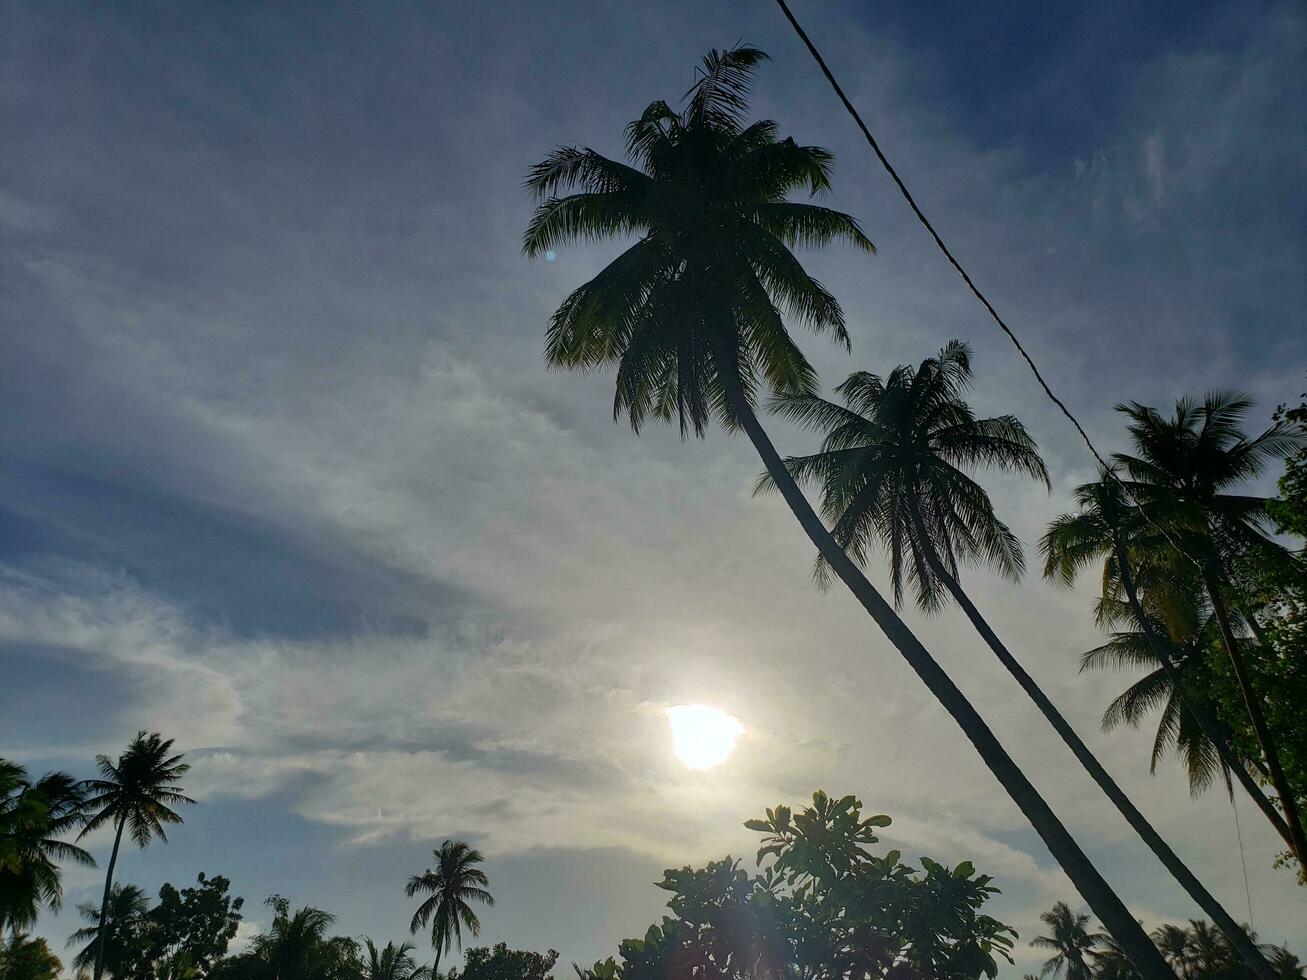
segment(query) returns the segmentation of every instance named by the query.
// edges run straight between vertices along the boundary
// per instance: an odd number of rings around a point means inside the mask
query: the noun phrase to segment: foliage
[[[173,739],[165,739],[159,734],[140,731],[116,762],[106,755],[96,757],[100,778],[87,780],[85,784],[88,796],[85,806],[89,815],[79,836],[83,837],[108,824],[122,825],[139,847],[146,847],[154,837],[166,842],[165,824],[180,824],[183,820],[171,807],[181,803],[194,803],[175,783],[190,769],[180,754],[170,755]]]
[[[1041,914],[1040,919],[1049,930],[1049,934],[1035,937],[1031,942],[1032,946],[1052,950],[1053,954],[1043,965],[1041,976],[1065,977],[1065,980],[1091,980],[1090,956],[1099,938],[1089,932],[1090,915],[1073,912],[1065,902],[1057,902],[1050,911]]]
[[[209,975],[214,980],[356,980],[363,968],[358,943],[352,938],[326,935],[336,919],[332,914],[308,905],[292,912],[288,900],[276,894],[265,902],[274,910],[274,919],[268,930],[252,939],[248,952],[218,962]]]
[[[417,965],[413,955],[414,947],[408,943],[397,945],[390,941],[380,951],[371,939],[365,939],[366,957],[362,963],[361,980],[430,980],[433,975],[430,967]]]
[[[409,927],[413,934],[431,922],[431,940],[435,955],[434,969],[438,968],[440,957],[456,943],[461,946],[462,928],[466,927],[472,936],[479,935],[480,923],[470,903],[474,902],[494,906],[494,898],[486,889],[488,878],[477,866],[485,859],[480,851],[461,841],[446,840],[433,854],[437,863],[420,874],[411,876],[405,888],[405,894],[410,897],[422,894],[430,895],[414,913]]]
[[[919,607],[934,612],[946,601],[946,591],[927,554],[933,552],[955,580],[960,562],[986,563],[1011,579],[1019,577],[1024,567],[1019,541],[995,513],[988,494],[964,471],[986,468],[1018,471],[1047,483],[1047,473],[1023,424],[1013,416],[978,419],[961,396],[971,384],[970,348],[953,340],[938,355],[924,359],[916,369],[900,364],[884,379],[867,372],[856,372],[836,388],[843,405],[807,393],[781,394],[771,402],[770,411],[825,435],[819,453],[786,459],[786,466],[796,480],[820,485],[823,510],[838,544],[857,561],[864,564],[870,547],[879,541],[888,551],[895,605],[902,605],[906,567]],[[829,568],[819,555],[814,572],[823,585],[829,582]],[[774,481],[764,474],[757,489],[775,489]]]
[[[466,951],[464,968],[460,972],[456,967],[447,973],[447,980],[552,980],[550,972],[557,962],[559,953],[552,949],[544,954],[531,951],[510,949],[502,942],[492,948],[474,947]]]
[[[229,897],[229,880],[222,876],[207,877],[200,872],[195,885],[179,890],[167,882],[160,889],[158,904],[149,913],[147,958],[152,962],[168,960],[184,952],[189,958],[188,967],[201,976],[207,973],[215,961],[224,955],[239,926],[244,899]]]
[[[0,758],[0,932],[6,929],[17,931],[32,926],[42,905],[56,911],[62,904],[61,861],[93,866],[94,860],[85,850],[59,838],[76,828],[82,819],[85,797],[82,787],[65,772],[48,773],[32,782],[23,766]]]
[[[58,980],[62,969],[62,961],[50,950],[45,938],[31,938],[14,930],[6,942],[0,944],[0,980]]]
[[[1278,482],[1279,497],[1268,504],[1268,509],[1280,532],[1294,535],[1301,539],[1307,538],[1307,446],[1286,459],[1285,470]],[[1280,405],[1274,416],[1274,422],[1291,424],[1307,430],[1307,400],[1296,407],[1291,409]]]
[[[619,947],[620,961],[610,959],[580,973],[588,980],[739,980],[761,976],[786,976],[806,980],[834,980],[847,976],[891,978],[895,980],[961,980],[996,976],[1000,959],[1009,961],[1015,931],[979,910],[997,889],[967,861],[953,868],[922,858],[923,872],[901,863],[898,850],[877,856],[868,849],[878,842],[875,831],[891,823],[886,815],[863,816],[861,802],[850,795],[834,801],[819,790],[810,805],[797,813],[782,805],[745,825],[766,835],[757,856],[760,872],[752,875],[729,857],[697,869],[668,870],[658,886],[672,893],[667,905],[672,914],[650,928],[643,939],[625,940]]]
[[[229,881],[223,876],[207,877],[201,872],[195,886],[178,890],[169,882],[161,886],[158,904],[151,907],[145,893],[135,886],[115,884],[111,893],[106,935],[105,968],[115,977],[148,980],[157,976],[203,977],[226,952],[241,920],[242,899],[228,896]],[[100,910],[89,902],[79,906],[79,912],[90,924],[70,936],[69,946],[79,942],[87,944],[73,962],[82,969],[95,966],[95,941],[100,931]]]
[[[88,925],[74,932],[68,939],[67,946],[83,945],[73,959],[73,966],[80,970],[89,970],[95,967],[100,937],[103,931],[104,943],[103,964],[106,971],[115,978],[149,977],[152,972],[146,954],[149,902],[148,896],[137,886],[114,883],[105,909],[90,903],[79,904],[76,911]]]
[[[815,392],[816,373],[789,335],[780,312],[848,346],[842,310],[833,296],[802,268],[790,248],[844,241],[869,251],[874,248],[851,215],[786,198],[800,188],[813,196],[829,190],[832,157],[826,150],[779,137],[777,124],[769,119],[746,124],[752,75],[767,55],[754,47],[710,51],[680,113],[658,100],[626,128],[628,165],[578,147],[560,147],[529,171],[526,186],[540,202],[524,235],[524,252],[534,257],[564,244],[619,237],[636,239],[618,258],[568,296],[552,317],[545,352],[551,366],[582,370],[617,363],[614,418],[625,416],[637,432],[647,420],[677,421],[682,433],[701,435],[714,417],[731,429],[740,422],[728,396],[728,385],[737,385],[751,406],[760,382],[775,392]]]

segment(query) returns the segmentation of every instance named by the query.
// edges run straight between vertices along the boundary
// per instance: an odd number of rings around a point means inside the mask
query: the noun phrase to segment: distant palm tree
[[[1167,419],[1154,409],[1135,402],[1116,406],[1126,417],[1135,452],[1113,457],[1130,474],[1132,495],[1144,505],[1152,519],[1164,525],[1188,557],[1171,553],[1171,563],[1196,561],[1273,787],[1276,791],[1291,838],[1292,849],[1300,865],[1307,869],[1307,842],[1293,792],[1282,769],[1276,744],[1266,723],[1260,698],[1234,632],[1226,594],[1228,557],[1248,551],[1284,556],[1285,550],[1267,535],[1273,524],[1267,511],[1267,498],[1234,492],[1237,485],[1257,476],[1268,461],[1289,457],[1303,447],[1304,433],[1293,423],[1282,421],[1251,439],[1239,428],[1252,402],[1247,396],[1224,392],[1208,394],[1201,405],[1187,398],[1177,401],[1173,416]]]
[[[966,472],[986,468],[1019,472],[1047,483],[1047,474],[1032,439],[1016,417],[977,418],[962,396],[971,385],[970,349],[958,340],[914,368],[901,364],[884,379],[867,372],[854,373],[838,389],[843,405],[808,393],[780,394],[771,405],[773,412],[825,435],[819,453],[785,460],[795,480],[819,484],[824,512],[836,541],[861,565],[874,544],[883,543],[889,555],[891,580],[896,604],[902,604],[905,578],[911,581],[918,606],[931,613],[952,597],[997,657],[1101,789],[1181,886],[1231,937],[1264,980],[1272,980],[1269,966],[1235,921],[1150,824],[1019,661],[1009,651],[960,584],[960,563],[989,564],[1006,577],[1017,580],[1025,567],[1019,541],[996,514],[988,495]],[[776,488],[772,477],[764,474],[758,489]],[[818,555],[817,575],[826,576],[826,560]]]
[[[1092,965],[1093,980],[1139,980],[1139,974],[1134,968],[1126,954],[1111,936],[1105,933],[1096,933],[1093,937],[1095,941],[1094,946],[1087,954]]]
[[[47,773],[34,782],[29,780],[25,767],[0,758],[0,936],[7,928],[16,934],[34,924],[41,906],[57,911],[62,904],[61,861],[93,866],[95,862],[88,852],[60,838],[78,825],[82,819],[85,796],[80,785],[65,772]]]
[[[1112,583],[1119,583],[1138,630],[1135,634],[1120,632],[1093,657],[1082,662],[1082,667],[1130,663],[1158,668],[1146,678],[1148,691],[1159,691],[1164,680],[1167,690],[1163,720],[1186,755],[1192,787],[1203,789],[1219,764],[1234,775],[1290,848],[1293,844],[1286,822],[1230,746],[1226,731],[1209,708],[1195,693],[1199,688],[1181,681],[1179,659],[1195,667],[1201,663],[1186,642],[1194,637],[1182,608],[1179,628],[1157,621],[1145,612],[1135,578],[1130,552],[1154,552],[1167,547],[1167,542],[1127,499],[1120,478],[1105,470],[1097,481],[1076,487],[1077,512],[1058,516],[1050,525],[1041,542],[1045,577],[1070,586],[1081,571],[1101,561],[1104,593],[1099,620],[1120,628],[1127,619],[1111,597]],[[1155,743],[1154,764],[1159,742]]]
[[[470,903],[477,902],[493,908],[494,898],[486,888],[489,879],[477,866],[485,859],[480,851],[461,841],[446,840],[433,854],[437,863],[420,874],[411,876],[405,888],[408,897],[424,894],[430,895],[416,910],[410,924],[411,933],[415,934],[431,922],[431,942],[436,955],[430,973],[437,975],[442,952],[447,952],[456,944],[461,948],[462,928],[466,927],[472,936],[479,935],[480,923]]]
[[[348,980],[358,975],[360,966],[356,941],[347,937],[328,937],[327,932],[336,921],[334,914],[311,906],[302,907],[292,912],[288,900],[275,894],[265,902],[274,910],[274,919],[269,929],[252,940],[247,958],[261,967],[256,972],[276,980]]]
[[[825,192],[830,186],[830,153],[780,138],[774,121],[747,122],[750,83],[765,54],[754,47],[710,52],[679,113],[659,100],[626,128],[629,165],[579,147],[562,147],[531,169],[526,186],[541,201],[526,230],[523,249],[528,256],[543,255],[564,244],[622,237],[637,238],[617,259],[564,299],[547,331],[546,356],[550,366],[586,371],[617,364],[614,417],[626,416],[635,431],[654,419],[675,422],[684,434],[702,435],[713,421],[744,430],[806,534],[889,639],[958,724],[1105,924],[1121,939],[1149,978],[1171,977],[1147,936],[956,685],[837,544],[786,470],[753,408],[760,387],[776,393],[815,394],[817,374],[789,335],[780,311],[848,346],[842,310],[833,296],[804,270],[790,248],[844,241],[869,252],[873,247],[852,216],[787,198],[791,191]]]
[[[397,945],[389,941],[384,948],[379,950],[370,938],[365,941],[367,956],[362,973],[364,980],[428,980],[433,976],[431,967],[418,965],[413,955],[414,945],[407,943]]]
[[[122,834],[126,829],[138,847],[145,848],[155,837],[167,843],[164,824],[181,824],[183,818],[170,807],[192,802],[176,784],[189,769],[181,754],[170,754],[173,741],[158,734],[140,731],[115,763],[106,755],[97,756],[97,765],[102,778],[86,780],[88,796],[85,806],[89,815],[79,839],[108,824],[115,826],[114,844],[107,868],[99,936],[100,953],[96,957],[93,980],[100,980],[103,972],[103,946],[107,932],[103,918],[110,910],[110,895]]]
[[[1072,912],[1065,902],[1057,902],[1050,911],[1041,914],[1040,919],[1049,929],[1050,935],[1033,938],[1031,946],[1053,950],[1055,954],[1043,964],[1040,977],[1062,977],[1066,980],[1093,980],[1088,958],[1098,944],[1098,939],[1089,931],[1090,915]]]
[[[122,977],[135,950],[132,940],[149,912],[149,898],[142,889],[134,885],[119,884],[114,885],[108,898],[100,908],[89,902],[77,905],[77,910],[82,919],[90,924],[74,932],[67,941],[67,946],[82,945],[71,963],[79,971],[91,970],[99,964],[114,977]]]

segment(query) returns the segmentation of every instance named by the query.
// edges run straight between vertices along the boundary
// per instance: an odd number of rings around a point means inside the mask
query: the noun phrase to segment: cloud
[[[830,144],[838,156],[835,203],[863,217],[881,255],[822,254],[810,262],[849,310],[854,357],[802,338],[827,380],[916,360],[957,335],[977,344],[977,410],[1022,415],[1052,466],[1055,491],[988,477],[1003,514],[1028,544],[1093,470],[1084,450],[915,224],[772,12],[637,11],[634,24],[604,9],[564,36],[555,27],[568,12],[533,4],[515,9],[516,32],[467,13],[455,32],[412,11],[302,25],[214,9],[200,22],[143,25],[109,15],[76,31],[31,13],[27,31],[70,58],[23,59],[7,117],[28,133],[0,187],[5,473],[5,564],[0,576],[0,642],[47,657],[99,712],[79,727],[51,721],[36,739],[50,758],[88,760],[146,725],[175,734],[195,762],[187,787],[207,804],[281,808],[369,853],[466,834],[501,863],[546,851],[604,848],[672,864],[753,850],[742,819],[824,785],[896,817],[886,842],[947,861],[973,857],[1006,888],[1002,907],[1029,935],[1037,911],[1071,890],[954,726],[846,595],[811,588],[811,549],[780,500],[749,497],[759,465],[744,440],[714,432],[702,443],[611,424],[611,377],[548,374],[539,355],[543,323],[566,290],[601,266],[608,248],[578,248],[547,264],[520,260],[523,168],[562,139],[620,152],[620,126],[654,96],[676,96],[706,35],[755,38],[777,57],[760,82],[760,107],[801,138]],[[1154,400],[1236,379],[1269,405],[1301,390],[1302,231],[1283,202],[1299,185],[1304,136],[1284,84],[1301,56],[1302,17],[1281,8],[1245,28],[1219,18],[1193,51],[1161,55],[1121,78],[1112,118],[1049,154],[983,140],[929,84],[911,47],[829,23],[830,56],[917,194],[1103,448],[1120,445],[1114,400]],[[1098,712],[1124,677],[1074,674],[1075,655],[1094,642],[1085,593],[1006,584],[979,572],[966,581],[996,626],[1139,801],[1231,903],[1243,887],[1219,799],[1191,803],[1177,773],[1150,780],[1137,733],[1098,734]],[[1138,911],[1179,917],[1192,911],[1163,880],[1139,872],[1147,858],[955,615],[926,619],[908,616]],[[661,708],[686,701],[720,704],[750,732],[726,766],[696,775],[674,763]],[[1275,842],[1255,828],[1247,855],[1261,906],[1285,916],[1289,884],[1265,869]],[[348,919],[374,900],[365,882],[327,904]],[[772,425],[783,452],[811,445],[806,435]],[[579,926],[569,942],[612,945]]]

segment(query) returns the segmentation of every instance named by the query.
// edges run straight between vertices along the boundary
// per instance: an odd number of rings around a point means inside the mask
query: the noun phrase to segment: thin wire
[[[820,68],[839,99],[862,133],[873,152],[893,181],[904,199],[950,264],[991,317],[1006,335],[1026,363],[1045,394],[1072,424],[1105,474],[1117,483],[1135,508],[1171,545],[1175,550],[1201,569],[1203,564],[1183,549],[1165,528],[1154,522],[1127,484],[1118,477],[1097,449],[1084,428],[1067,406],[1053,391],[1016,335],[953,254],[924,213],[847,96],[822,56],[784,0],[775,1]]]
[[[1233,792],[1230,797],[1236,830],[1236,834],[1240,853],[1244,884],[1249,917],[1249,930],[1255,934],[1255,926],[1249,881],[1239,819],[1237,804]]]

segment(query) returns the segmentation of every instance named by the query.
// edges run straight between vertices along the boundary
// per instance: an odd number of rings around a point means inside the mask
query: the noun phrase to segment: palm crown
[[[426,966],[418,966],[413,955],[414,946],[408,943],[397,945],[390,941],[380,950],[371,939],[366,939],[365,944],[367,956],[363,966],[362,974],[365,980],[427,980],[431,975],[431,969]]]
[[[1057,902],[1050,911],[1041,914],[1040,918],[1049,929],[1050,935],[1036,937],[1031,941],[1031,946],[1054,950],[1054,955],[1044,963],[1040,976],[1065,976],[1066,980],[1090,980],[1090,969],[1086,958],[1098,943],[1097,937],[1089,931],[1090,915],[1073,912],[1064,902]]]
[[[929,547],[956,579],[959,561],[987,564],[1016,579],[1025,567],[1019,541],[995,513],[988,495],[964,470],[986,467],[1017,470],[1047,482],[1047,474],[1033,441],[1016,417],[977,418],[961,396],[971,382],[970,352],[966,344],[954,341],[915,368],[900,365],[885,378],[858,371],[837,387],[843,406],[808,393],[781,394],[772,402],[771,411],[826,435],[818,453],[785,461],[795,479],[820,485],[823,510],[837,542],[859,563],[865,562],[869,548],[879,540],[888,549],[895,601],[901,605],[906,571],[919,605],[928,610],[939,608],[946,593],[927,556]],[[828,580],[827,566],[820,556],[815,569],[820,582]],[[773,487],[770,477],[761,478],[759,490]]]
[[[149,900],[144,891],[136,885],[115,884],[104,909],[90,902],[78,904],[78,914],[89,924],[77,930],[69,938],[67,946],[84,944],[74,957],[73,964],[78,970],[89,970],[95,966],[100,937],[104,933],[105,951],[105,965],[111,974],[117,975],[126,964],[125,960],[131,953],[129,938],[149,911]]]
[[[410,897],[422,894],[430,895],[414,913],[410,926],[413,934],[431,922],[431,935],[437,966],[442,952],[447,952],[456,942],[461,945],[461,930],[465,925],[473,936],[479,934],[480,923],[470,903],[478,902],[488,906],[494,906],[494,898],[486,888],[489,878],[476,866],[484,860],[480,851],[461,841],[446,840],[433,854],[436,860],[435,866],[411,877],[404,891]]]
[[[801,267],[790,248],[825,245],[839,238],[869,251],[874,249],[852,216],[812,204],[787,201],[789,192],[805,188],[812,196],[829,190],[830,153],[778,137],[777,123],[765,120],[746,125],[749,85],[757,65],[768,57],[755,47],[710,52],[679,113],[660,100],[651,104],[625,131],[629,164],[614,161],[589,148],[561,147],[530,170],[526,186],[541,201],[525,233],[524,251],[532,257],[569,242],[635,236],[639,239],[592,279],[572,292],[554,314],[547,334],[546,357],[552,366],[587,370],[612,362],[619,364],[613,417],[626,416],[636,431],[649,419],[677,420],[683,433],[701,434],[714,416],[731,428],[738,422],[724,386],[736,380],[751,405],[760,381],[774,391],[812,392],[816,373],[787,333],[781,312],[848,345],[841,308],[833,296]]]
[[[1246,395],[1226,392],[1208,393],[1201,404],[1186,398],[1176,402],[1173,415],[1167,419],[1155,409],[1135,402],[1116,406],[1126,417],[1135,452],[1114,454],[1114,459],[1130,474],[1132,494],[1186,543],[1225,557],[1251,548],[1281,551],[1265,534],[1272,525],[1264,497],[1230,492],[1235,485],[1257,477],[1267,462],[1287,457],[1303,446],[1303,433],[1294,423],[1281,421],[1252,439],[1239,428],[1252,402]],[[1208,554],[1190,554],[1195,558],[1207,558]]]
[[[106,755],[98,755],[96,763],[102,778],[86,780],[88,795],[85,806],[91,814],[79,836],[86,836],[107,823],[122,824],[138,847],[146,847],[154,837],[166,842],[165,824],[180,824],[183,818],[170,807],[195,801],[184,795],[181,787],[174,785],[190,769],[179,754],[170,754],[174,740],[141,730],[116,762]]]
[[[1161,643],[1176,671],[1164,670],[1154,647],[1126,603],[1110,597],[1099,599],[1097,617],[1102,624],[1116,629],[1106,642],[1082,654],[1080,670],[1108,668],[1145,668],[1149,671],[1109,704],[1103,716],[1103,727],[1108,730],[1123,724],[1137,727],[1148,714],[1158,710],[1158,723],[1151,754],[1150,771],[1155,772],[1160,759],[1173,748],[1183,759],[1193,794],[1203,791],[1224,767],[1215,745],[1191,712],[1193,702],[1204,703],[1202,693],[1212,682],[1210,652],[1219,639],[1215,622],[1206,611],[1195,589],[1168,589],[1164,619],[1155,611],[1145,610],[1154,640]]]
[[[29,780],[23,766],[0,759],[0,929],[20,930],[34,923],[42,903],[57,911],[62,901],[62,886],[59,862],[72,862],[94,866],[94,861],[85,850],[59,838],[81,821],[85,796],[80,785],[68,774],[60,772],[48,773],[34,781]]]

